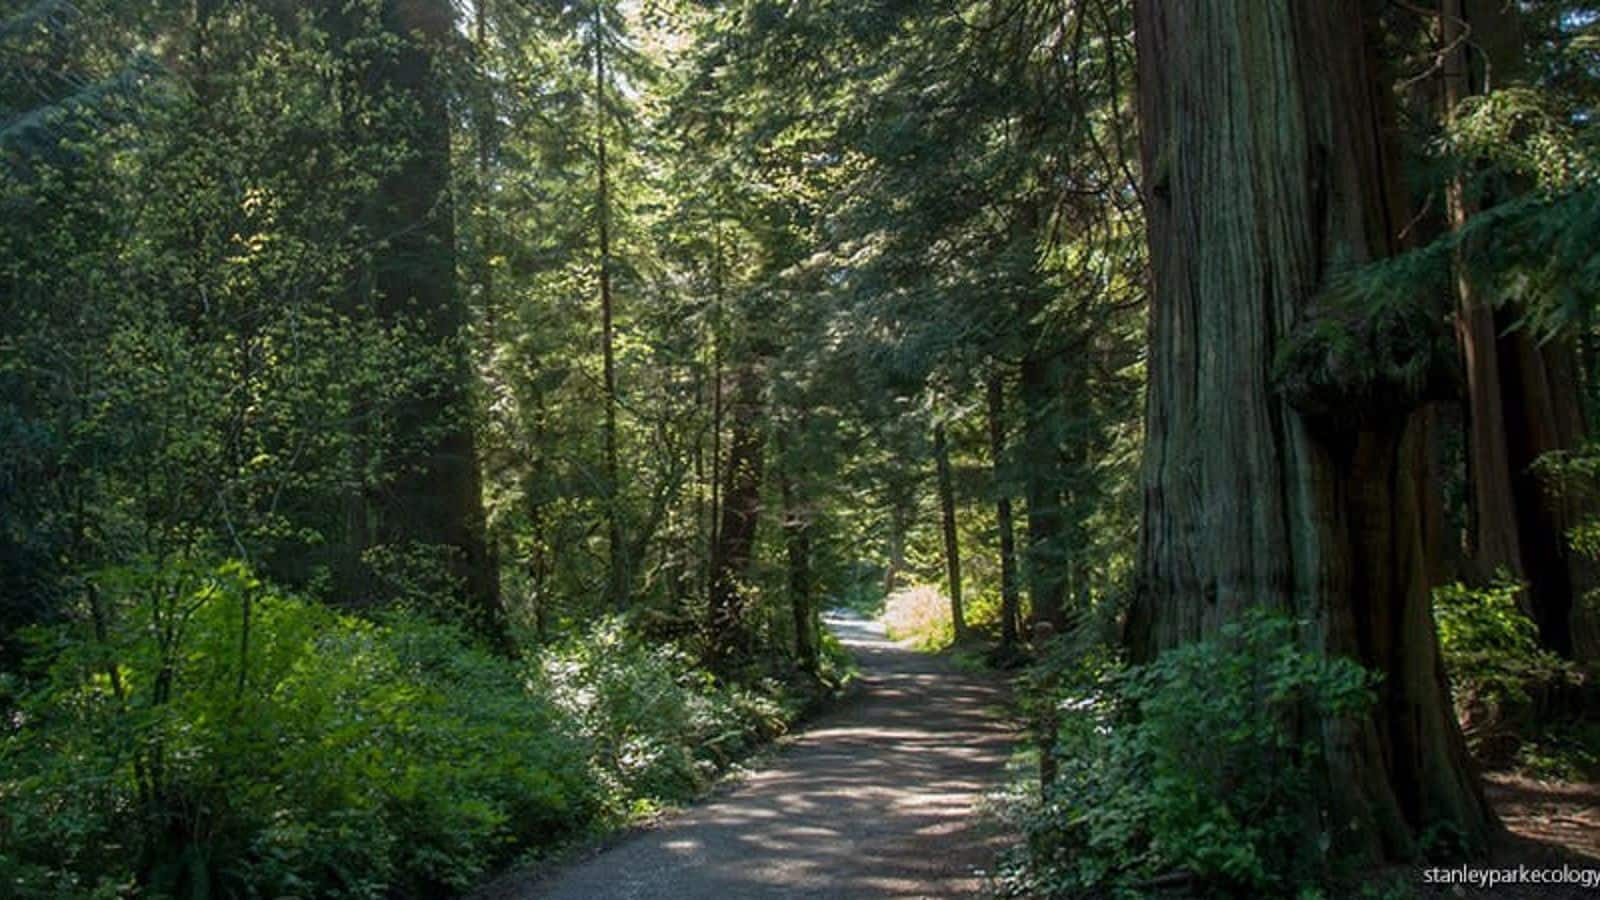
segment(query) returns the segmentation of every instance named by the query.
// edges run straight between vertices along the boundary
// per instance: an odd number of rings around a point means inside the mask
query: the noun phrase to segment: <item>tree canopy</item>
[[[1169,883],[1247,895],[1338,884],[1397,861],[1487,848],[1497,820],[1478,770],[1560,732],[1590,758],[1600,633],[1592,415],[1598,411],[1600,7],[1588,2],[1293,0],[548,0],[0,0],[0,882],[20,896],[425,896],[466,890],[521,851],[569,842],[700,790],[715,771],[837,690],[850,667],[821,614],[849,607],[1012,674],[1041,759],[1018,850],[998,887],[1017,895],[1093,896]]]

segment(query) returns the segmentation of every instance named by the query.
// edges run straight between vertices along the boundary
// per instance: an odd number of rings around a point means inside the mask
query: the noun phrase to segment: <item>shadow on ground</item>
[[[794,740],[766,768],[727,793],[597,855],[537,881],[512,876],[479,893],[479,898],[585,898],[952,897],[979,894],[1001,840],[975,812],[980,797],[1001,780],[1014,733],[1003,717],[1004,689],[997,679],[957,671],[937,657],[916,653],[888,641],[877,624],[843,613],[828,616],[828,625],[860,662],[861,680],[853,695]]]

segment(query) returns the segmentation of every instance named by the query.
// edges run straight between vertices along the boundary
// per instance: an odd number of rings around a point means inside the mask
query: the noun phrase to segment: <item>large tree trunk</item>
[[[1467,419],[1468,479],[1472,528],[1469,552],[1480,580],[1502,570],[1527,584],[1526,603],[1546,648],[1565,656],[1591,660],[1600,650],[1600,635],[1580,599],[1595,584],[1591,564],[1570,550],[1568,534],[1588,513],[1577,496],[1554,496],[1539,479],[1532,466],[1546,452],[1578,449],[1585,442],[1587,429],[1581,406],[1576,349],[1569,340],[1537,342],[1513,326],[1515,311],[1499,311],[1470,276],[1466,262],[1474,248],[1466,246],[1457,254],[1457,333],[1467,379]],[[1480,53],[1499,82],[1517,78],[1523,68],[1520,18],[1515,8],[1494,0],[1440,0],[1444,119],[1453,122],[1462,101],[1488,87],[1472,63]],[[1459,231],[1480,207],[1459,177],[1447,189],[1450,226]]]
[[[1502,569],[1518,579],[1525,577],[1515,511],[1503,394],[1500,387],[1499,341],[1493,304],[1482,297],[1458,251],[1454,265],[1457,301],[1456,328],[1467,388],[1465,423],[1470,515],[1468,555],[1487,577]],[[1442,95],[1446,118],[1453,118],[1457,105],[1470,93],[1463,0],[1441,0],[1441,39],[1448,49],[1442,68]],[[1476,200],[1468,195],[1464,177],[1456,177],[1446,188],[1448,220],[1452,229],[1460,229],[1477,210]]]
[[[1147,660],[1260,606],[1310,621],[1308,650],[1350,657],[1383,675],[1375,707],[1357,722],[1307,721],[1303,726],[1325,753],[1329,779],[1309,802],[1325,813],[1339,847],[1375,859],[1412,857],[1424,828],[1451,826],[1471,841],[1485,837],[1492,821],[1453,717],[1430,612],[1424,487],[1425,419],[1397,384],[1357,384],[1342,393],[1324,384],[1288,397],[1272,376],[1286,337],[1322,314],[1317,301],[1334,267],[1392,254],[1403,226],[1371,12],[1361,0],[1185,0],[1136,0],[1140,109],[1153,275],[1150,376],[1139,580],[1126,634],[1134,660]],[[1331,354],[1320,371],[1356,371]]]
[[[760,509],[760,492],[763,464],[764,431],[761,420],[761,388],[753,364],[747,362],[739,368],[731,404],[731,434],[718,539],[713,558],[712,591],[710,599],[711,630],[716,655],[726,658],[742,649],[744,641],[744,600],[742,583],[747,576],[752,554]]]
[[[1522,570],[1529,586],[1528,598],[1543,646],[1556,653],[1582,661],[1600,660],[1600,626],[1593,609],[1583,602],[1596,583],[1594,564],[1570,547],[1571,529],[1590,518],[1595,510],[1582,493],[1553,493],[1535,469],[1535,463],[1548,452],[1579,450],[1587,441],[1587,430],[1581,405],[1576,348],[1565,337],[1541,343],[1523,330],[1502,334],[1501,383],[1506,398],[1511,484],[1516,505],[1515,527],[1521,540]]]
[[[934,445],[941,514],[944,551],[947,573],[947,582],[952,615],[954,635],[957,640],[964,638],[967,632],[962,599],[961,570],[954,490],[944,425],[940,423],[934,427]]]
[[[454,221],[450,195],[450,123],[444,92],[434,73],[434,55],[453,35],[453,9],[446,0],[390,0],[383,9],[383,27],[399,39],[393,52],[380,56],[371,80],[380,90],[414,103],[419,114],[409,132],[411,154],[377,189],[385,203],[376,213],[375,232],[388,240],[375,262],[373,275],[378,315],[387,320],[408,322],[432,342],[456,342],[467,324],[467,306],[457,289]],[[395,434],[416,441],[396,464],[405,471],[377,501],[376,539],[381,543],[426,545],[445,549],[450,573],[462,588],[469,622],[497,643],[505,641],[505,624],[496,573],[486,543],[479,467],[471,421],[471,365],[463,346],[455,351],[449,367],[393,411]]]
[[[1000,558],[1001,588],[1002,648],[1009,651],[1017,647],[1020,604],[1015,549],[1014,527],[1009,480],[1006,476],[1006,444],[1004,422],[1004,386],[1002,376],[997,372],[990,376],[987,387],[988,422],[991,454],[996,494],[996,508]]]

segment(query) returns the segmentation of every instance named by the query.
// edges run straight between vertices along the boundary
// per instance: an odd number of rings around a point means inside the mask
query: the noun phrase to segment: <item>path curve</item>
[[[980,894],[1001,840],[975,810],[982,794],[1000,783],[1015,734],[1003,716],[1004,688],[995,678],[954,670],[944,659],[911,651],[887,640],[876,622],[830,614],[827,625],[854,654],[862,671],[858,688],[789,743],[766,767],[730,790],[604,852],[533,883],[502,882],[482,897],[581,900],[656,898],[792,898],[957,897]]]

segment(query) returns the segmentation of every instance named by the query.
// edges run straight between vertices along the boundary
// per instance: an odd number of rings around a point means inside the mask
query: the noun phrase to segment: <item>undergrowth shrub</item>
[[[1522,585],[1504,576],[1489,587],[1473,589],[1458,583],[1435,588],[1432,601],[1443,660],[1452,685],[1457,714],[1474,753],[1491,766],[1511,765],[1529,749],[1534,761],[1560,762],[1537,747],[1547,726],[1558,745],[1563,735],[1587,733],[1581,722],[1570,722],[1572,709],[1583,704],[1571,701],[1584,686],[1585,675],[1570,662],[1540,646],[1537,626],[1517,602]],[[1580,739],[1575,748],[1580,754],[1587,748]],[[1533,768],[1551,769],[1554,765],[1537,765]],[[1587,747],[1591,755],[1598,749]]]
[[[947,646],[953,641],[954,633],[949,598],[933,585],[913,585],[898,589],[889,594],[885,602],[882,620],[888,636],[894,640],[911,640],[921,647],[932,648]]]
[[[1256,613],[1204,640],[1173,649],[1146,665],[1127,668],[1106,650],[1046,657],[1032,678],[1048,686],[1058,726],[1051,751],[1058,770],[1052,789],[1021,817],[1026,842],[1003,871],[1002,890],[1009,896],[1091,897],[1136,896],[1156,883],[1175,877],[1201,892],[1225,896],[1290,896],[1331,873],[1329,838],[1307,847],[1306,820],[1321,811],[1307,808],[1321,761],[1316,737],[1299,733],[1292,724],[1302,716],[1320,719],[1355,715],[1371,703],[1372,676],[1354,662],[1305,651],[1301,624]]]
[[[794,715],[793,703],[779,683],[769,680],[751,688],[721,683],[688,653],[672,643],[647,645],[613,616],[543,653],[532,678],[536,693],[549,697],[572,721],[589,754],[590,773],[613,802],[645,811],[656,803],[686,800],[702,789],[718,770],[753,744],[780,734]]]
[[[886,597],[881,618],[889,637],[894,640],[911,640],[919,649],[940,650],[953,645],[955,638],[950,598],[939,588],[933,585],[917,584],[896,590]],[[969,630],[998,632],[1001,613],[1000,599],[993,591],[976,591],[965,598],[963,613]]]
[[[26,898],[117,897],[431,897],[459,893],[523,849],[545,847],[618,822],[640,805],[684,798],[741,748],[783,729],[791,713],[778,686],[721,686],[677,649],[649,646],[612,620],[544,655],[516,663],[489,653],[455,627],[398,610],[368,621],[263,585],[238,563],[170,561],[101,572],[82,623],[34,631],[35,670],[0,687],[0,838],[0,896]]]
[[[1456,583],[1439,587],[1433,592],[1433,607],[1443,657],[1459,704],[1497,708],[1528,703],[1541,685],[1564,681],[1576,675],[1571,666],[1555,654],[1540,648],[1536,624],[1518,605],[1521,584],[1504,578],[1485,588],[1475,589]]]

